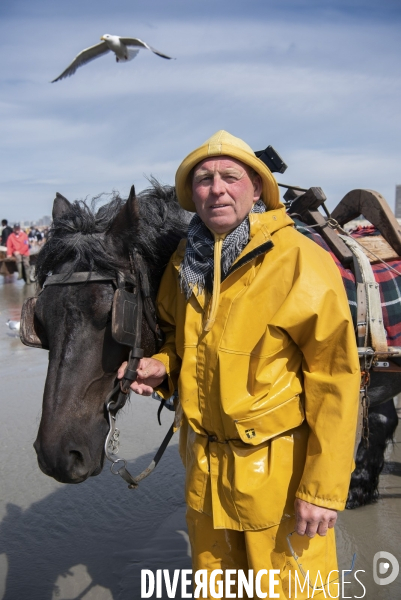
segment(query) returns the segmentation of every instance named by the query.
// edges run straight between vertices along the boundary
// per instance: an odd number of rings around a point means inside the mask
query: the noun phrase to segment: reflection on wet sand
[[[0,437],[2,441],[3,459],[0,465],[1,486],[0,501],[0,600],[132,600],[140,597],[140,568],[155,570],[159,568],[179,569],[191,567],[186,534],[183,492],[184,474],[178,456],[176,439],[168,449],[156,472],[135,491],[130,491],[118,477],[113,477],[107,468],[97,477],[77,486],[62,485],[42,474],[38,468],[32,444],[35,438],[40,416],[42,395],[47,365],[47,352],[24,347],[6,324],[8,319],[18,320],[24,298],[34,293],[34,286],[15,281],[5,284],[0,281],[1,412]],[[356,552],[356,569],[366,571],[357,575],[366,588],[365,599],[398,600],[401,596],[401,576],[389,586],[379,586],[373,582],[372,567],[374,554],[382,550],[393,553],[401,562],[399,537],[401,530],[401,462],[400,445],[396,444],[388,449],[386,466],[380,481],[381,498],[376,505],[340,514],[337,534],[340,568],[348,568],[352,554]],[[134,397],[119,420],[122,443],[121,454],[129,459],[129,467],[135,473],[148,465],[156,447],[171,423],[171,414],[164,415],[163,427],[158,427],[156,420],[157,404],[149,399]],[[344,584],[344,597],[362,596],[363,589],[351,576],[349,584]]]

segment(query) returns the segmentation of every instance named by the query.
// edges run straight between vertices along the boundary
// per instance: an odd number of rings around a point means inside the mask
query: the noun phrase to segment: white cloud
[[[56,190],[71,198],[89,196],[116,188],[126,194],[132,182],[141,190],[147,183],[144,175],[154,174],[169,184],[173,182],[175,169],[185,154],[220,127],[245,138],[256,150],[272,143],[290,166],[287,173],[279,178],[290,183],[320,185],[336,199],[354,187],[373,187],[393,201],[395,184],[401,182],[400,163],[401,124],[399,102],[401,83],[399,59],[400,43],[397,23],[373,22],[341,17],[302,19],[300,14],[259,18],[244,7],[243,19],[203,17],[192,20],[153,20],[151,27],[142,16],[133,26],[123,15],[112,15],[108,22],[102,14],[84,15],[79,20],[45,16],[27,19],[22,16],[2,21],[0,41],[5,52],[11,42],[16,44],[2,66],[0,115],[2,175],[0,179],[0,204],[2,213],[12,219],[34,218],[48,211]],[[132,63],[117,65],[110,54],[80,68],[72,78],[53,84],[47,83],[60,73],[80,49],[95,42],[105,32],[139,36],[160,50],[178,58],[170,62],[144,51]]]

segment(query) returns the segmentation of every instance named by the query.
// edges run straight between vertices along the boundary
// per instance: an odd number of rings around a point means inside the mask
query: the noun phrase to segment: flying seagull
[[[79,67],[111,51],[115,53],[117,62],[125,62],[134,58],[138,53],[140,48],[145,48],[153,52],[162,58],[169,59],[173,58],[158,51],[143,41],[137,38],[122,37],[106,34],[99,38],[103,41],[95,45],[81,51],[72,62],[52,83],[73,75]]]

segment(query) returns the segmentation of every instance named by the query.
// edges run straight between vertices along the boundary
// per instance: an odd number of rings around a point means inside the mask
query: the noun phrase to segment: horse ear
[[[129,198],[128,196],[127,204],[130,203],[132,204],[132,209],[135,205],[135,220],[138,216],[138,205],[136,197],[135,187],[133,184],[130,189]]]
[[[63,216],[67,211],[71,209],[71,203],[63,196],[60,193],[56,192],[56,197],[53,204],[52,215],[53,220],[57,219]]]
[[[110,235],[117,238],[126,230],[133,227],[137,222],[139,218],[139,211],[138,202],[135,193],[135,188],[132,184],[130,191],[129,197],[115,218],[108,232]]]

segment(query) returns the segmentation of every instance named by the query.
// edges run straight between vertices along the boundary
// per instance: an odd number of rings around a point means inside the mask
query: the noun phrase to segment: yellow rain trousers
[[[281,206],[262,214],[250,214],[250,241],[221,283],[216,319],[208,332],[204,328],[209,299],[203,294],[192,294],[188,302],[179,287],[178,270],[185,252],[185,241],[181,243],[166,269],[158,294],[158,311],[167,338],[161,352],[153,357],[165,363],[170,391],[159,389],[166,397],[178,387],[181,411],[180,453],[186,468],[186,500],[190,515],[194,511],[214,525],[202,526],[196,534],[188,516],[194,564],[200,564],[199,535],[210,548],[218,529],[244,533],[249,558],[249,540],[272,536],[280,554],[286,546],[284,524],[293,518],[295,497],[323,507],[342,510],[345,505],[352,469],[359,393],[360,372],[352,321],[341,277],[329,254],[294,229],[293,222]],[[261,561],[268,565],[274,555],[271,545],[257,542]],[[331,532],[325,540],[310,544],[330,544],[330,569],[336,569],[333,536]],[[317,553],[311,553],[307,569],[318,570]],[[253,537],[247,532],[261,532]]]
[[[228,529],[214,529],[212,518],[188,507],[187,514],[188,533],[191,543],[193,571],[207,570],[208,598],[216,597],[210,594],[210,584],[213,580],[212,571],[221,570],[223,574],[218,574],[217,579],[222,580],[222,590],[226,591],[224,574],[228,570],[233,570],[234,585],[228,590],[238,598],[242,590],[243,598],[257,598],[266,594],[265,598],[274,597],[273,593],[278,594],[281,599],[295,598],[302,600],[309,598],[337,598],[339,590],[339,574],[337,567],[334,529],[328,530],[327,536],[316,536],[312,539],[294,534],[290,537],[290,543],[297,556],[297,561],[292,555],[287,542],[287,536],[295,530],[295,518],[283,520],[280,525],[261,530],[240,532]],[[246,588],[238,588],[235,581],[240,569],[249,578],[249,569],[253,570],[254,587],[252,596],[246,594]],[[273,575],[277,585],[270,583],[269,574],[273,569],[280,572]],[[257,573],[260,573],[260,596],[256,588],[255,580]],[[299,563],[307,577],[305,578],[299,568]],[[213,593],[216,589],[218,585],[213,585]]]

